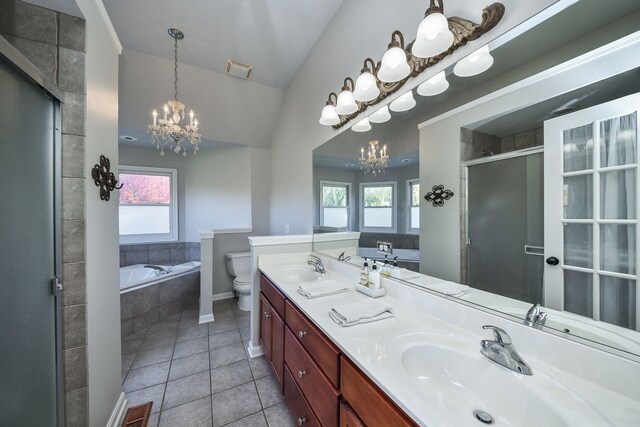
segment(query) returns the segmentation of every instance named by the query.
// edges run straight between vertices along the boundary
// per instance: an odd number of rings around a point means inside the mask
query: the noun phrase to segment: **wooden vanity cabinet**
[[[395,427],[416,425],[394,402],[341,352],[339,348],[291,301],[287,299],[270,280],[261,274],[260,315],[260,337],[265,354],[275,374],[295,422],[300,426],[325,427]]]
[[[265,354],[265,359],[269,362],[279,384],[281,393],[283,392],[284,378],[284,311],[284,296],[265,278],[261,276],[261,290],[271,288],[268,294],[272,296],[270,300],[264,290],[260,295],[260,338]],[[280,306],[280,312],[275,306]]]
[[[340,422],[339,427],[366,427],[362,421],[358,417],[350,406],[346,402],[342,401],[340,403]]]

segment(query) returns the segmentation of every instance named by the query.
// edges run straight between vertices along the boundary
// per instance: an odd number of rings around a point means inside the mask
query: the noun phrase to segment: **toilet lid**
[[[250,284],[251,282],[250,274],[248,273],[244,274],[242,274],[236,277],[234,281],[235,282],[239,284]]]

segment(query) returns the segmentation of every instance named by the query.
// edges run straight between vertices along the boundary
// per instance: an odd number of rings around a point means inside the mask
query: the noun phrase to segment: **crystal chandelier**
[[[365,148],[361,147],[361,156],[359,160],[360,168],[364,170],[365,174],[371,173],[375,176],[379,173],[384,173],[389,157],[387,154],[387,147],[385,144],[380,150],[378,147],[379,141],[373,140],[369,142],[369,148],[367,153],[367,157],[365,157]]]
[[[195,155],[199,149],[199,145],[201,141],[201,135],[198,131],[198,121],[193,110],[189,111],[189,124],[183,123],[181,125],[181,120],[185,120],[185,105],[178,101],[178,40],[184,39],[184,34],[179,30],[171,27],[168,31],[169,35],[174,39],[174,100],[170,100],[165,103],[163,107],[163,118],[158,118],[158,113],[155,108],[152,113],[153,119],[153,123],[148,125],[148,131],[151,135],[151,141],[160,152],[160,156],[164,156],[164,150],[166,146],[177,154],[181,152],[183,156],[187,157],[187,150],[190,144]]]

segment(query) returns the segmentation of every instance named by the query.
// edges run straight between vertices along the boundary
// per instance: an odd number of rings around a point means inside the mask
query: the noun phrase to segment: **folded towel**
[[[322,280],[324,281],[300,284],[297,290],[298,293],[310,299],[337,294],[348,291],[348,289],[342,284],[334,280]]]
[[[447,281],[443,281],[445,282],[440,282],[426,285],[427,288],[450,296],[461,296],[472,291],[469,286]]]
[[[403,280],[409,280],[419,278],[421,277],[421,274],[404,268],[401,268],[401,277],[399,277]]]
[[[393,317],[392,308],[381,302],[373,300],[364,300],[359,302],[353,303],[331,308],[329,314],[333,321],[343,327],[352,326],[361,323],[366,323]]]

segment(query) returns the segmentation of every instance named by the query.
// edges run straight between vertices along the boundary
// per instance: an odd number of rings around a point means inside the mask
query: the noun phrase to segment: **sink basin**
[[[543,426],[547,427],[576,426],[601,426],[612,425],[603,416],[584,400],[533,365],[534,376],[525,376],[511,371],[485,358],[479,351],[479,343],[448,335],[415,333],[395,338],[389,345],[389,357],[392,362],[397,363],[408,380],[407,385],[434,414],[433,425],[478,427],[486,424],[475,417],[474,410],[491,415],[494,426]]]
[[[305,283],[314,281],[319,279],[323,276],[311,268],[307,268],[300,266],[295,266],[291,267],[286,267],[281,269],[278,273],[278,278],[285,281],[290,282]]]

